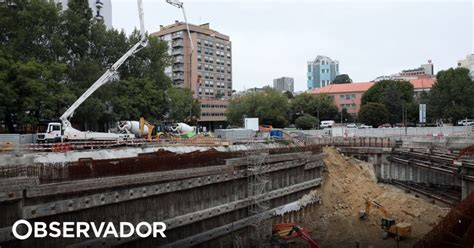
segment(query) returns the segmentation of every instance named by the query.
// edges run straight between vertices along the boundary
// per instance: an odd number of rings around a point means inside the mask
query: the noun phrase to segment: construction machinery
[[[362,220],[366,220],[369,214],[372,207],[374,207],[380,211],[384,216],[381,220],[381,227],[384,231],[384,239],[388,236],[394,236],[397,240],[401,238],[410,236],[411,232],[411,224],[404,222],[396,223],[395,219],[388,218],[389,214],[385,207],[379,203],[375,201],[365,198],[365,204],[366,206],[365,211],[359,211],[359,218]]]
[[[143,7],[142,0],[137,0],[139,18],[140,22],[140,31],[141,39],[123,55],[90,87],[66,110],[60,118],[60,122],[53,122],[49,123],[46,132],[37,134],[37,142],[55,142],[69,140],[69,141],[82,140],[119,140],[131,138],[133,137],[128,134],[107,133],[93,132],[84,132],[73,128],[70,122],[70,119],[79,106],[86,100],[98,89],[110,81],[119,80],[118,70],[121,65],[131,56],[140,51],[140,50],[148,45],[148,39],[145,31]]]
[[[318,243],[313,239],[311,237],[307,231],[293,223],[282,223],[274,225],[273,230],[273,234],[271,242],[273,247],[280,247],[285,244],[289,240],[297,238],[301,238],[309,244],[311,248],[319,248]]]

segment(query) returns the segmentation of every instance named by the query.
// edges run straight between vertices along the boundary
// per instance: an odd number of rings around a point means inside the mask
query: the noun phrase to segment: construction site
[[[107,246],[142,247],[343,247],[471,247],[473,243],[474,186],[474,166],[472,145],[466,148],[457,147],[472,137],[449,137],[450,147],[439,148],[439,138],[429,137],[430,143],[391,138],[323,138],[285,134],[282,139],[229,140],[196,136],[187,140],[153,142],[108,148],[88,146],[66,151],[36,151],[27,146],[21,151],[0,153],[1,196],[0,241],[2,247],[102,247]],[[12,225],[19,219],[49,222],[53,221],[120,222],[162,221],[167,224],[166,239],[130,237],[55,239],[50,238],[18,240],[12,234]]]
[[[243,114],[243,127],[202,131],[192,124],[191,109],[187,123],[161,119],[163,123],[152,123],[142,117],[137,120],[121,120],[106,132],[82,131],[73,127],[72,116],[90,96],[108,82],[119,80],[119,68],[131,57],[150,44],[144,22],[143,1],[137,0],[140,29],[135,31],[134,45],[120,57],[61,114],[59,119],[48,122],[43,130],[28,134],[11,132],[0,135],[0,247],[282,247],[414,247],[418,248],[449,247],[474,247],[474,134],[473,123],[451,127],[407,127],[405,113],[403,128],[343,127],[343,115],[341,110],[341,126],[333,127],[334,121],[324,129],[319,128],[319,102],[317,107],[318,129],[304,130],[293,128],[275,129]],[[182,1],[166,0],[169,4],[182,10],[189,39],[193,43]],[[182,33],[172,33],[169,42],[182,48]],[[63,224],[63,236],[46,234],[46,225],[52,230]],[[68,229],[70,223],[82,223],[86,228]],[[159,236],[150,236],[152,228],[161,227]],[[103,232],[95,229],[99,223],[109,223]],[[207,115],[224,117],[224,113],[211,112]],[[197,79],[194,86],[201,85],[200,78],[189,70]],[[230,98],[233,89],[230,85],[226,88]],[[223,110],[228,105],[214,104]],[[65,236],[72,231],[77,231],[75,236]],[[354,99],[349,94],[339,98]],[[8,4],[9,8],[17,8],[17,4]],[[119,236],[114,226],[121,227]],[[194,48],[190,45],[190,61]],[[230,45],[226,57],[230,59]],[[224,57],[224,44],[220,48]],[[206,54],[214,55],[206,48]],[[97,1],[100,10],[102,3]]]

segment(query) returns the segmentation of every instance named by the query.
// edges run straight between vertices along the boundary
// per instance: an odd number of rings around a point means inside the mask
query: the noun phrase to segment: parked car
[[[374,128],[370,125],[363,124],[359,126],[359,129],[365,129]]]
[[[353,123],[349,123],[351,124],[347,124],[346,127],[347,128],[358,128],[357,124]]]
[[[377,127],[380,128],[391,128],[392,126],[388,123],[384,123],[386,124],[383,124]]]
[[[271,125],[260,125],[259,127],[259,131],[262,132],[271,132],[273,128]]]
[[[320,129],[321,128],[332,128],[334,126],[335,122],[334,120],[324,120],[326,121],[321,121]]]
[[[473,119],[469,119],[465,118],[467,119],[460,120],[456,123],[460,126],[467,126],[467,123],[470,123],[474,122],[474,121]]]

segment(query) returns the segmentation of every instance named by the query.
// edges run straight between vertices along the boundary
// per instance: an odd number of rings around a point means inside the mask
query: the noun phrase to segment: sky
[[[238,91],[273,84],[273,79],[284,76],[294,77],[296,91],[306,90],[307,62],[315,59],[317,55],[325,55],[339,61],[340,73],[348,74],[355,82],[368,82],[379,76],[393,74],[405,69],[415,68],[431,59],[436,71],[456,66],[459,60],[474,52],[474,0],[431,1],[385,0],[376,1],[322,0],[183,0],[188,22],[194,24],[210,23],[211,29],[230,36],[232,47],[233,88]],[[171,24],[176,20],[183,20],[182,12],[173,6],[166,4],[165,0],[144,0],[145,26],[149,33],[159,31],[159,26]],[[112,19],[113,27],[129,33],[139,25],[136,0],[112,0]]]

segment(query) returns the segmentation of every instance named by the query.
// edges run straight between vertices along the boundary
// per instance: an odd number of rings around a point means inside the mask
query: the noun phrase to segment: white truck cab
[[[62,137],[62,127],[61,123],[57,122],[52,122],[48,124],[48,125],[45,133],[38,133],[37,136],[37,142],[41,143],[46,142],[57,142],[61,141]]]

